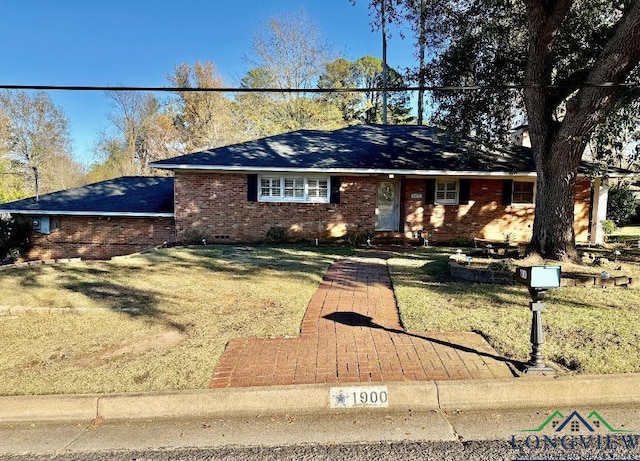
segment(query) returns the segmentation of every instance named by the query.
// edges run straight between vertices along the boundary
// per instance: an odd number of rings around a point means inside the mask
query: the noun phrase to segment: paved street
[[[303,460],[318,461],[371,461],[498,461],[579,460],[583,461],[610,460],[638,460],[640,453],[636,450],[630,450],[620,447],[610,450],[603,449],[593,450],[578,448],[569,452],[565,449],[535,450],[514,450],[508,442],[500,441],[472,441],[470,442],[381,442],[371,443],[303,445],[280,447],[229,447],[210,449],[197,448],[193,449],[156,449],[129,451],[110,451],[98,452],[92,451],[42,456],[19,455],[4,457],[4,461],[43,461],[47,460],[66,461],[190,461],[259,461],[266,460],[299,461]]]
[[[524,459],[640,459],[640,405],[631,406],[470,411],[415,411],[391,412],[383,410],[345,410],[302,415],[291,414],[242,416],[234,417],[131,420],[98,420],[91,423],[0,423],[0,459],[5,460],[52,459],[68,460],[91,459],[141,460],[218,459],[447,459],[455,460]],[[590,431],[583,425],[576,431],[567,427],[559,432],[550,424],[542,430],[536,431],[559,410],[565,419],[576,411],[586,419],[595,410],[610,427],[601,426]]]

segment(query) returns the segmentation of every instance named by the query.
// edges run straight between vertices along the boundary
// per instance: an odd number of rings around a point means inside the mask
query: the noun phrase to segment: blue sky
[[[356,59],[367,54],[381,56],[381,34],[371,31],[368,0],[358,0],[355,6],[348,0],[183,0],[179,2],[140,0],[110,0],[106,1],[50,0],[0,0],[0,16],[4,19],[0,31],[0,84],[91,85],[166,86],[166,77],[178,64],[212,60],[228,86],[235,86],[250,67],[245,58],[251,50],[252,36],[263,22],[282,13],[302,12],[317,24],[324,39],[339,53],[349,59]],[[85,163],[91,161],[91,150],[101,130],[109,128],[106,114],[110,109],[103,93],[52,91],[50,96],[66,113],[70,121],[74,155]],[[390,66],[400,68],[412,65],[412,46],[410,38],[402,40],[398,32],[392,30],[389,41],[388,60]]]

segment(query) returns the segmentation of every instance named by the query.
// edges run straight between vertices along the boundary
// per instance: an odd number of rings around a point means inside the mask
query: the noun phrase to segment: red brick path
[[[385,261],[378,258],[351,258],[340,260],[331,266],[319,288],[312,298],[302,322],[301,335],[297,338],[244,338],[231,340],[216,367],[210,384],[212,388],[322,383],[344,383],[494,378],[513,377],[508,367],[479,335],[472,333],[407,333],[401,327],[394,294]]]

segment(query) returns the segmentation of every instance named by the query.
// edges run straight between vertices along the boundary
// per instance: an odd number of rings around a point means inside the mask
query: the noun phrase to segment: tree
[[[635,214],[637,202],[633,193],[627,184],[621,183],[610,188],[608,196],[607,209],[607,219],[609,219],[615,223],[616,227],[621,227],[629,223],[634,214]]]
[[[591,136],[607,117],[638,99],[638,88],[626,88],[618,85],[637,81],[640,56],[640,2],[631,0],[615,1],[603,0],[504,0],[497,2],[482,0],[459,2],[451,0],[440,11],[436,30],[444,47],[426,71],[427,79],[435,84],[450,83],[498,86],[509,84],[522,85],[522,91],[469,91],[435,96],[442,122],[450,128],[455,126],[500,142],[505,142],[504,134],[520,116],[528,125],[537,169],[536,213],[528,252],[559,260],[577,258],[573,225],[575,188],[579,164]],[[409,0],[386,1],[401,20],[407,19],[406,9]],[[371,4],[375,9],[384,0],[373,0]]]
[[[319,88],[352,88],[373,89],[362,93],[330,93],[324,98],[338,107],[342,113],[343,120],[348,124],[361,123],[382,123],[382,91],[376,90],[383,87],[383,62],[378,58],[371,56],[364,56],[353,62],[341,58],[326,65],[324,73],[319,78]],[[394,91],[389,94],[387,99],[388,111],[388,124],[404,124],[413,121],[410,115],[409,94],[405,91]],[[403,78],[396,70],[388,67],[387,86],[393,88],[406,88]]]
[[[235,95],[235,105],[237,113],[240,115],[241,125],[245,139],[257,139],[284,132],[286,130],[282,124],[282,119],[279,115],[278,103],[275,96],[266,92],[246,92]],[[254,88],[259,89],[273,89],[277,88],[275,81],[271,74],[265,69],[261,68],[256,68],[248,71],[246,75],[241,80],[240,84],[241,88],[250,89]]]
[[[99,152],[104,146],[103,156],[110,157],[112,163],[117,160],[120,164],[116,169],[131,175],[148,174],[153,173],[148,166],[151,161],[172,157],[181,153],[177,132],[174,126],[172,113],[163,110],[161,103],[153,94],[149,93],[122,91],[108,91],[107,95],[111,102],[112,110],[107,116],[119,133],[115,139],[102,139],[98,144]],[[113,156],[119,148],[123,153]]]
[[[242,140],[237,131],[238,120],[233,110],[232,104],[222,93],[214,92],[178,92],[178,107],[176,120],[180,133],[180,139],[187,152],[226,145]],[[224,86],[221,78],[216,73],[213,62],[197,62],[193,65],[184,64],[177,66],[173,75],[168,78],[174,86],[182,88],[220,88]]]
[[[252,56],[248,60],[254,67],[243,81],[247,88],[256,88],[255,84],[268,84],[267,88],[272,88],[281,90],[317,88],[318,80],[327,62],[331,60],[331,53],[327,44],[322,41],[316,25],[304,15],[299,13],[283,15],[269,19],[263,28],[253,38]],[[298,91],[273,93],[262,101],[267,103],[273,119],[277,120],[277,124],[271,124],[271,128],[280,132],[304,129],[329,129],[343,126],[339,112],[336,108],[320,98],[314,98]],[[255,99],[238,97],[237,101],[241,103]]]
[[[42,91],[31,94],[26,92],[2,91],[0,95],[0,154],[4,175],[17,175],[32,183],[32,189],[37,197],[42,193],[50,192],[62,188],[71,183],[75,185],[82,182],[82,168],[72,158],[69,152],[70,144],[67,119],[63,111],[55,105],[48,95]],[[57,179],[64,173],[72,173],[62,185]],[[12,192],[19,191],[22,187],[16,184]]]

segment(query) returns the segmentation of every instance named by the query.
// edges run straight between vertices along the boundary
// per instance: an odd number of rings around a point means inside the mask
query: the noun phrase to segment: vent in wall
[[[217,240],[229,240],[231,238],[230,235],[214,235],[214,239]]]

